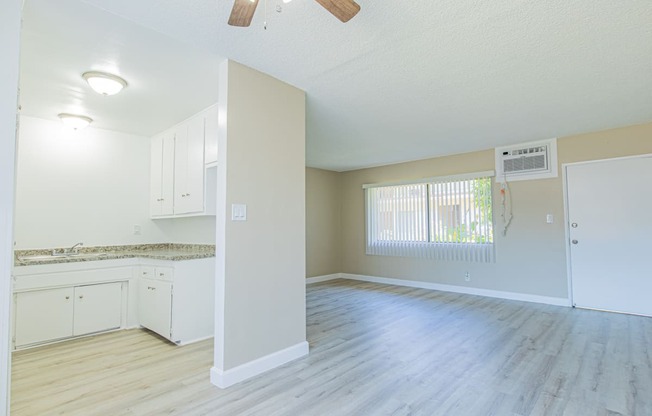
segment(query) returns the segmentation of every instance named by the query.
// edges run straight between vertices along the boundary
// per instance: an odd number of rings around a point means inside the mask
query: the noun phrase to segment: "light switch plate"
[[[547,214],[546,217],[546,221],[548,224],[552,224],[553,222],[553,214]]]
[[[246,221],[247,215],[247,208],[246,204],[232,204],[232,221]]]

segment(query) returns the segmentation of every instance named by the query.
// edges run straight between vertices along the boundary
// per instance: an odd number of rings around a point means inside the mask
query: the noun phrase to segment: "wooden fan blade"
[[[322,6],[341,21],[345,23],[355,16],[360,10],[360,6],[356,2],[352,0],[315,0]]]
[[[258,3],[258,0],[234,0],[234,4],[228,22],[229,25],[233,26],[246,27],[250,26],[252,19]]]

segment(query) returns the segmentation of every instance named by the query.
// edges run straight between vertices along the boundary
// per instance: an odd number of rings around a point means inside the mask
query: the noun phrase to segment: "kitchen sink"
[[[71,254],[59,255],[42,255],[24,256],[17,259],[20,261],[51,261],[59,259],[93,259],[106,257],[109,254],[105,253],[69,253]]]

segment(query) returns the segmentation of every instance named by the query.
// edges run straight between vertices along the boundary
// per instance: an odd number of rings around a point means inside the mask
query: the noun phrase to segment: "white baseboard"
[[[214,338],[214,336],[213,335],[210,335],[206,336],[184,341],[177,344],[179,346],[183,346],[198,342]]]
[[[306,278],[306,285],[310,284],[322,282],[337,279],[342,278],[342,273],[334,273],[336,274],[332,274]]]
[[[457,293],[476,295],[495,298],[530,302],[546,304],[558,306],[571,306],[570,300],[566,298],[551,297],[527,294],[469,287],[450,285],[427,282],[390,278],[341,273],[341,278],[353,280],[400,286],[412,287],[426,289]]]
[[[287,348],[227,370],[223,370],[215,367],[211,367],[210,376],[211,383],[223,389],[263,373],[267,371],[309,354],[309,345],[307,341],[304,341]]]

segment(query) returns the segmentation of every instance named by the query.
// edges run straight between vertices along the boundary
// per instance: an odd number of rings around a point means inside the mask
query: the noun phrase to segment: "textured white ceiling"
[[[652,0],[549,0],[545,1],[515,0],[494,1],[466,0],[357,1],[363,10],[348,23],[342,24],[312,0],[296,0],[284,6],[281,14],[274,10],[279,0],[267,2],[267,17],[261,0],[251,28],[234,28],[225,24],[233,2],[229,0],[85,0],[91,4],[166,35],[251,66],[307,91],[307,165],[315,167],[342,170],[489,148],[502,145],[652,121]],[[179,51],[169,51],[170,60]],[[43,4],[46,0],[26,0]]]

